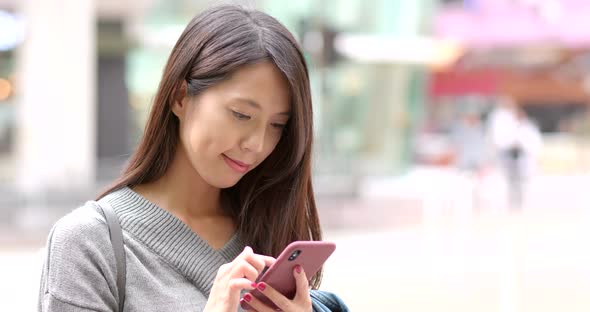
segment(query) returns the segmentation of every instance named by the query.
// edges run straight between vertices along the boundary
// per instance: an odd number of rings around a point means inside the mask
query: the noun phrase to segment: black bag
[[[523,151],[521,146],[517,144],[514,145],[508,149],[508,155],[510,158],[515,160],[519,159],[522,155]]]

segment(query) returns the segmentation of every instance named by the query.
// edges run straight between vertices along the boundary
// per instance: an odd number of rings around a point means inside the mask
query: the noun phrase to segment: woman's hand
[[[222,265],[219,269],[215,279],[206,305],[204,311],[207,312],[233,312],[237,311],[239,303],[241,290],[245,289],[252,290],[257,286],[254,282],[266,266],[270,266],[277,260],[272,257],[255,254],[251,247],[246,247],[242,253],[235,258],[232,262]]]
[[[292,301],[265,283],[259,283],[257,286],[258,290],[272,301],[281,311],[288,312],[312,312],[312,303],[309,291],[309,284],[306,274],[300,266],[296,266],[293,272],[296,283],[296,294]],[[276,310],[272,309],[250,294],[246,294],[243,299],[254,309],[248,311],[265,312],[276,312]]]

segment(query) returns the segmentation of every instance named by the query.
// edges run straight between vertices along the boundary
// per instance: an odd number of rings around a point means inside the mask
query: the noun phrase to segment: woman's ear
[[[180,119],[184,116],[187,106],[189,99],[187,95],[187,86],[185,81],[182,81],[176,89],[174,93],[174,98],[171,109],[174,114]]]

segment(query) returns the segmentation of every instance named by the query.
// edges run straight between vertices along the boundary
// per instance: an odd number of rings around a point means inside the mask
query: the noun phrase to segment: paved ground
[[[411,227],[401,230],[374,232],[329,232],[326,238],[338,242],[337,252],[326,267],[326,277],[323,286],[341,295],[354,311],[536,311],[590,311],[590,305],[590,261],[590,252],[587,242],[590,232],[588,218],[533,216],[514,216],[475,218],[467,224],[458,224],[452,220],[442,220],[436,225]]]
[[[391,215],[383,214],[383,208],[373,208],[384,224],[391,224],[392,220],[401,218],[410,222],[384,227],[379,226],[343,228],[327,231],[326,239],[336,241],[338,245],[337,251],[326,266],[324,287],[341,295],[354,311],[490,311],[499,312],[590,311],[590,243],[590,206],[588,202],[588,179],[584,177],[547,177],[530,184],[528,205],[520,213],[511,213],[499,206],[487,205],[473,213],[466,212],[461,205],[435,209],[436,213],[424,210],[434,208],[428,205],[422,206],[421,222],[413,222],[417,218],[407,215],[407,211],[389,202]],[[368,216],[370,208],[359,206],[357,216],[360,223],[374,218]],[[373,201],[372,207],[380,205]]]

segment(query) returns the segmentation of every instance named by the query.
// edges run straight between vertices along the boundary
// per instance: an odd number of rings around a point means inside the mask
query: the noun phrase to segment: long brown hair
[[[272,61],[283,74],[290,86],[292,116],[281,139],[275,149],[263,163],[246,175],[233,187],[222,190],[222,197],[229,202],[229,212],[236,222],[241,239],[259,253],[276,256],[291,242],[297,240],[321,240],[321,233],[311,180],[311,162],[313,127],[312,109],[308,71],[301,49],[291,33],[274,18],[262,12],[249,10],[236,6],[219,6],[208,9],[192,19],[176,43],[167,62],[142,139],[121,175],[99,198],[117,189],[152,182],[162,177],[173,160],[179,140],[179,121],[171,110],[172,102],[177,99],[184,83],[189,96],[194,96],[228,77],[241,66],[267,60]],[[318,287],[321,279],[321,272],[312,278],[312,286]]]

